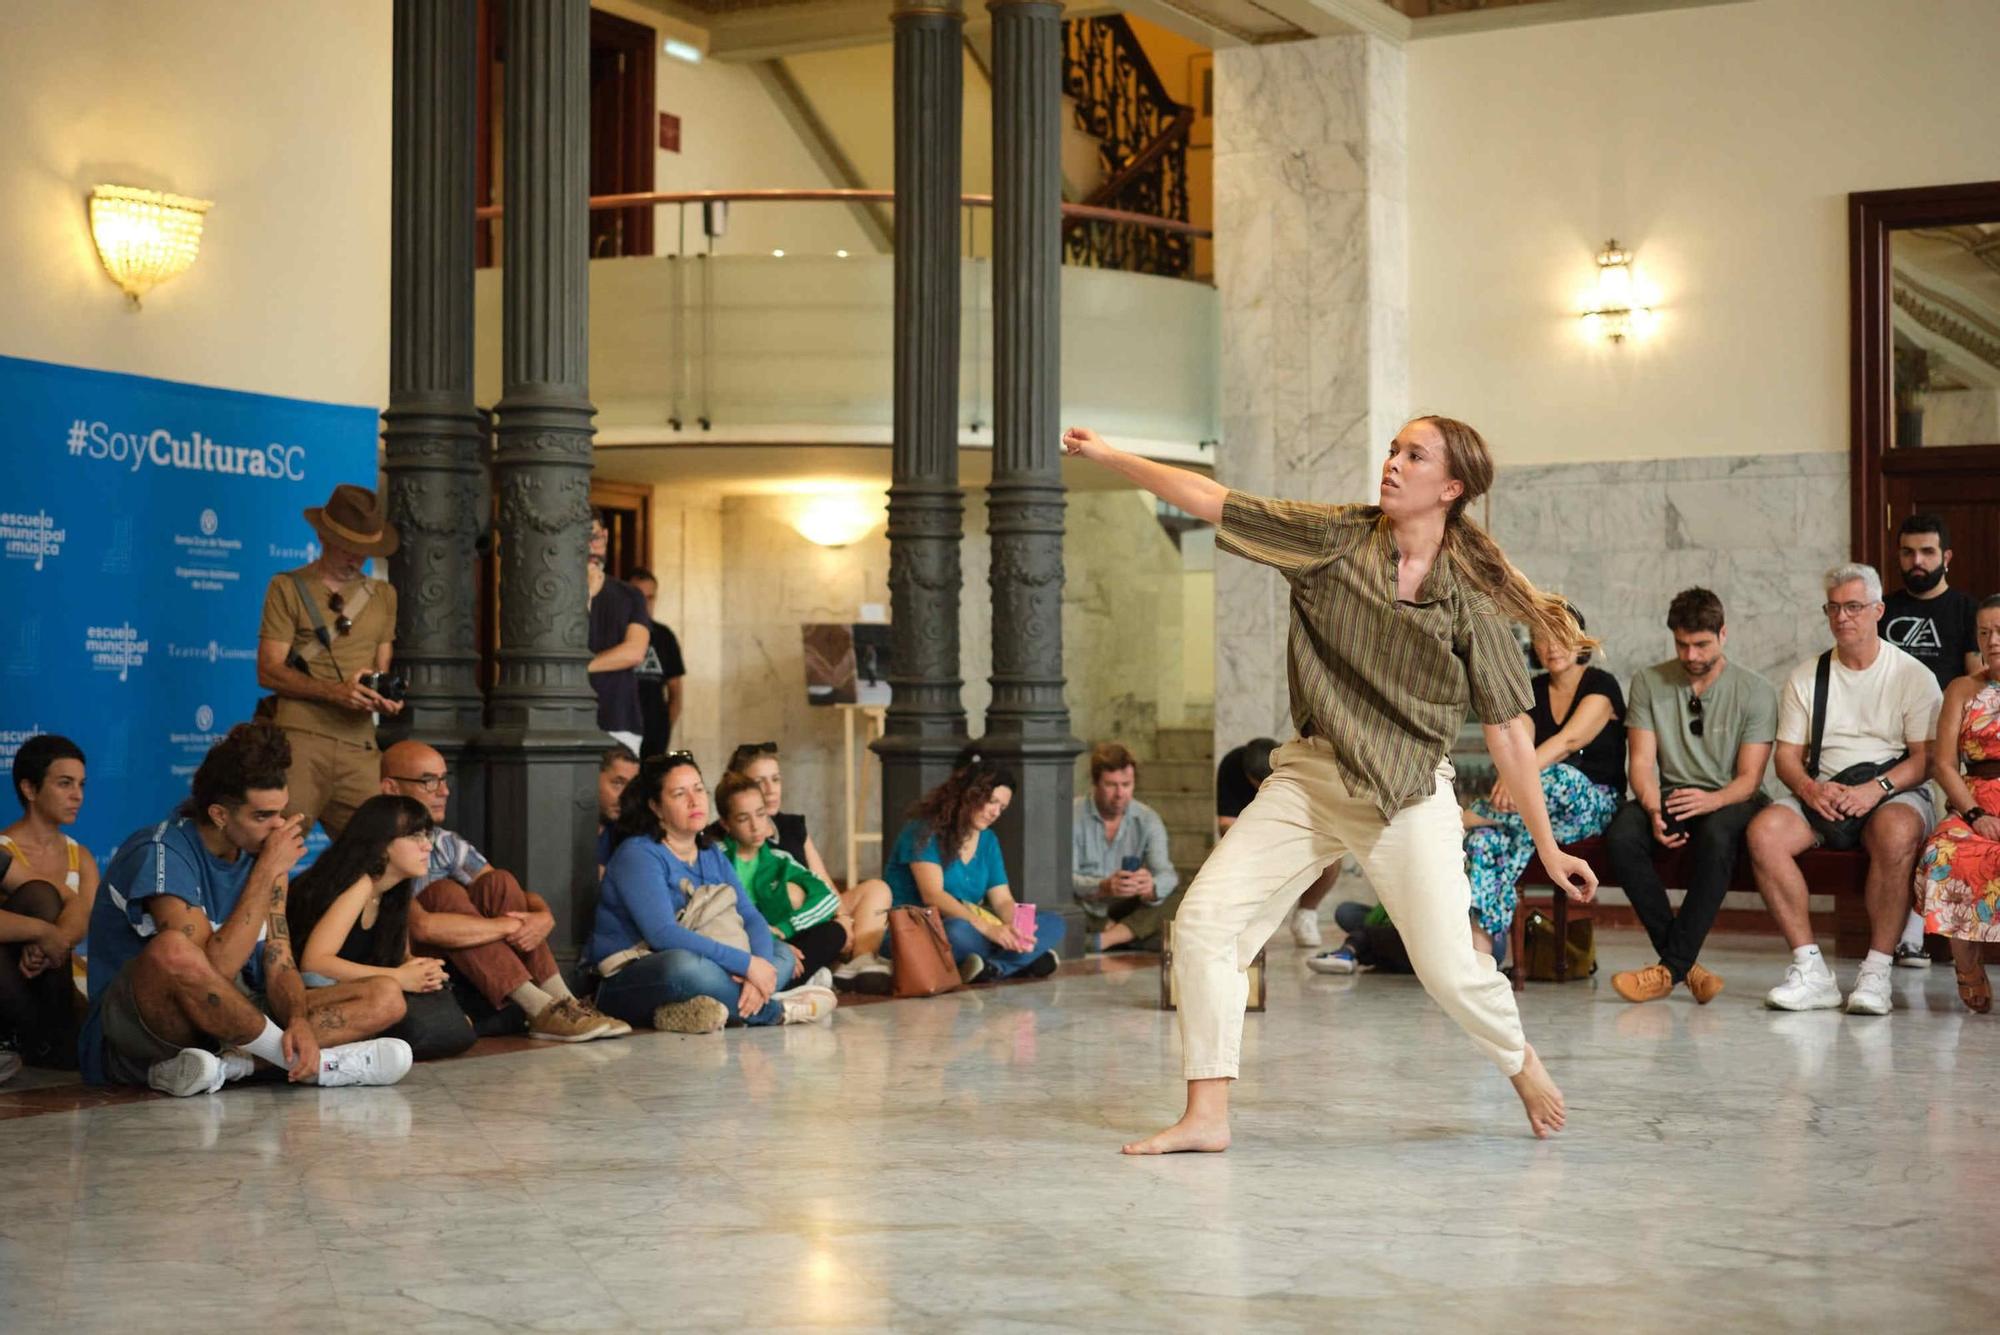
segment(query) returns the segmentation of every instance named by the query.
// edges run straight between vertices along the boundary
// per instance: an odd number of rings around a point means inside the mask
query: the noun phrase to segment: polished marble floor
[[[1731,984],[1716,1004],[1623,1005],[1603,983],[1529,986],[1523,1002],[1530,1033],[1569,1095],[1571,1128],[1555,1143],[1532,1141],[1509,1090],[1407,979],[1311,977],[1298,951],[1274,948],[1270,1011],[1249,1018],[1234,1149],[1225,1156],[1125,1160],[1116,1146],[1177,1112],[1173,1019],[1156,1009],[1157,971],[1139,960],[1069,967],[1054,980],[843,1010],[827,1026],[511,1052],[426,1066],[385,1090],[236,1089],[220,1097],[77,1108],[0,1121],[0,1329],[37,1330],[861,1329],[1870,1331],[1989,1330],[2000,1324],[1994,1240],[2000,1201],[2000,1019],[1961,1013],[1946,969],[1899,973],[1895,1016],[1777,1015],[1756,1008],[1783,955],[1755,941],[1718,944],[1706,958]],[[1607,969],[1639,961],[1641,937],[1605,934]]]

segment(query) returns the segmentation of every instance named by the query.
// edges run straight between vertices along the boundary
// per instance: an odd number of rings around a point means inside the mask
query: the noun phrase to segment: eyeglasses
[[[1699,738],[1703,736],[1704,726],[1703,703],[1701,697],[1691,692],[1689,711],[1690,715],[1689,728],[1692,736]]]
[[[336,592],[330,595],[328,602],[330,610],[337,615],[332,627],[337,635],[344,635],[350,632],[353,624],[351,619],[344,614],[344,600],[342,595]]]
[[[1860,602],[1847,602],[1841,603],[1827,602],[1822,605],[1822,612],[1830,617],[1858,617],[1875,604]]]
[[[449,786],[449,774],[427,775],[417,776],[388,776],[393,782],[413,784],[422,791],[430,795]]]

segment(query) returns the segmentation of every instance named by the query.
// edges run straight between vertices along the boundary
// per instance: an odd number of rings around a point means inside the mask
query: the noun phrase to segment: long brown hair
[[[924,795],[913,807],[911,814],[922,823],[926,832],[936,837],[942,858],[954,860],[971,829],[974,814],[984,807],[998,787],[1014,789],[1018,786],[1012,772],[987,760],[971,747],[959,758],[964,761],[951,776]]]
[[[1494,479],[1494,465],[1489,447],[1475,428],[1459,420],[1437,416],[1423,416],[1412,420],[1431,424],[1444,442],[1450,475],[1464,485],[1464,492],[1450,504],[1442,550],[1457,574],[1493,600],[1507,617],[1526,626],[1533,635],[1555,644],[1589,647],[1596,646],[1572,617],[1565,599],[1539,590],[1509,559],[1487,531],[1464,513],[1471,501],[1488,492]]]

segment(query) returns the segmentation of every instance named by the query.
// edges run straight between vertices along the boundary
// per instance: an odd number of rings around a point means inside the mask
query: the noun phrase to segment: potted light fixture
[[[1643,334],[1652,328],[1655,313],[1646,305],[1633,271],[1631,254],[1612,238],[1596,258],[1599,269],[1596,291],[1588,298],[1582,316],[1588,334],[1621,343],[1629,334]]]
[[[213,202],[131,187],[100,185],[93,188],[89,203],[92,232],[102,264],[111,278],[125,293],[136,311],[144,293],[190,268],[199,252],[205,214]]]

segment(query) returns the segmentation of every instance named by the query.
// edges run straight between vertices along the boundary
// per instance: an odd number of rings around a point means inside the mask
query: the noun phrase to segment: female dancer
[[[1310,504],[1250,497],[1203,476],[1118,451],[1084,428],[1065,433],[1065,451],[1101,463],[1171,504],[1216,525],[1220,547],[1278,569],[1292,586],[1288,671],[1293,720],[1301,738],[1274,752],[1272,774],[1196,876],[1175,923],[1175,967],[1188,1094],[1185,1113],[1173,1127],[1123,1148],[1129,1154],[1224,1150],[1229,1145],[1228,1083],[1237,1073],[1249,963],[1320,870],[1350,850],[1357,856],[1408,947],[1413,968],[1429,993],[1512,1081],[1538,1138],[1563,1127],[1563,1097],[1523,1035],[1510,984],[1472,943],[1460,819],[1446,753],[1470,705],[1484,724],[1486,744],[1549,873],[1572,897],[1588,900],[1597,886],[1587,864],[1560,851],[1551,832],[1525,718],[1532,702],[1526,669],[1506,619],[1523,620],[1538,639],[1567,644],[1581,638],[1562,601],[1537,591],[1464,511],[1494,478],[1490,452],[1473,428],[1452,419],[1425,416],[1405,424],[1388,448],[1379,506]]]

